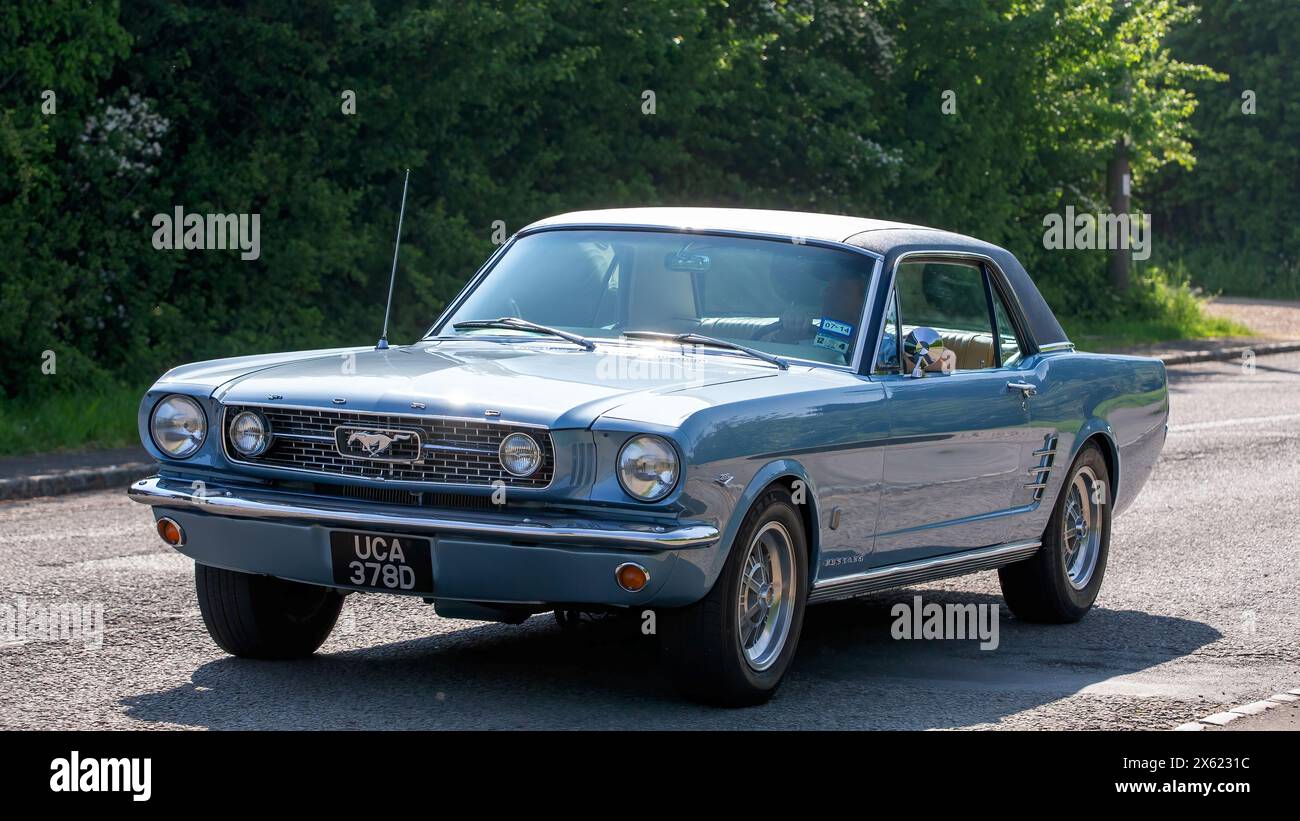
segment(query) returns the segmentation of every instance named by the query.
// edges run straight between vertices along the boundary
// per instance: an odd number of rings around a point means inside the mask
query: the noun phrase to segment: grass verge
[[[1104,320],[1063,317],[1059,318],[1069,337],[1082,350],[1115,350],[1195,339],[1234,337],[1249,337],[1252,332],[1248,327],[1225,318],[1210,315],[1205,309],[1206,297],[1188,284],[1186,274],[1182,270],[1169,273],[1156,269],[1136,281],[1128,294],[1119,305],[1115,316]]]
[[[7,399],[0,401],[0,456],[129,446],[139,442],[136,421],[138,405],[145,391],[143,387],[114,385],[94,392],[61,394],[37,398]]]

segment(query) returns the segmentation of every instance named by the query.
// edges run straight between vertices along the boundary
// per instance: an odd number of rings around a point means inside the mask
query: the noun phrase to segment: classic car
[[[564,214],[528,225],[498,248],[424,336],[416,342],[223,359],[174,368],[159,379],[140,404],[139,434],[161,468],[129,489],[130,497],[151,506],[161,539],[195,561],[198,601],[207,630],[222,649],[242,658],[291,658],[312,654],[330,634],[346,594],[361,591],[418,596],[446,617],[513,622],[553,610],[565,624],[595,613],[628,613],[655,635],[672,676],[687,696],[721,705],[759,704],[773,694],[795,655],[806,606],[996,568],[1007,606],[1021,620],[1075,622],[1094,604],[1106,569],[1113,517],[1131,503],[1153,470],[1167,433],[1167,374],[1158,359],[1077,352],[1022,265],[1004,248],[942,230],[845,216],[740,209],[634,208]]]

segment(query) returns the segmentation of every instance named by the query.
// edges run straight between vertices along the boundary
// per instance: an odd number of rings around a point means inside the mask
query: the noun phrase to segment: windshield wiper
[[[675,334],[651,331],[631,330],[623,333],[622,337],[634,339],[657,339],[682,343],[717,347],[737,351],[770,363],[782,370],[788,369],[789,365],[785,360],[777,356],[734,342],[691,332]]]
[[[503,317],[495,320],[471,320],[454,323],[453,327],[457,329],[492,328],[503,328],[530,331],[552,335],[578,345],[589,351],[595,350],[595,343],[588,339],[579,335],[535,323],[516,317]]]

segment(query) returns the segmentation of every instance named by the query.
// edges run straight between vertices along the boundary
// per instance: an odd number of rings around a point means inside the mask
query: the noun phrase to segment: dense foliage
[[[1220,41],[1201,42],[1189,8],[1172,0],[762,0],[649,2],[360,0],[280,2],[130,0],[117,4],[23,0],[0,8],[0,277],[0,397],[150,377],[183,360],[264,350],[367,343],[378,335],[403,169],[413,169],[391,335],[395,342],[415,338],[491,250],[497,220],[510,232],[538,217],[564,210],[634,204],[707,204],[837,211],[939,225],[1003,243],[1020,255],[1060,313],[1110,318],[1141,305],[1143,291],[1108,293],[1101,252],[1044,251],[1042,219],[1067,205],[1097,212],[1104,202],[1106,160],[1118,139],[1130,139],[1138,192],[1154,176],[1185,226],[1213,223],[1222,236],[1256,235],[1278,224],[1246,190],[1225,204],[1215,182],[1197,182],[1192,166],[1193,89],[1226,119],[1202,123],[1226,129],[1229,101],[1214,72]],[[178,206],[192,213],[260,213],[261,258],[245,261],[234,251],[154,250],[152,218]],[[1261,78],[1260,114],[1248,128],[1259,128],[1251,166],[1280,202],[1297,195],[1270,175],[1283,115],[1265,107],[1289,105],[1293,136],[1296,100]],[[1282,14],[1285,30],[1258,30],[1258,19],[1220,34],[1233,59],[1247,59],[1257,36],[1270,37],[1282,63],[1297,31],[1296,14]],[[1185,26],[1183,51],[1170,55],[1166,35]],[[57,354],[57,380],[42,377],[45,350]],[[344,113],[347,91],[355,92],[355,113]]]
[[[1170,38],[1172,50],[1184,59],[1209,63],[1228,75],[1227,83],[1193,83],[1189,86],[1202,101],[1190,122],[1197,131],[1195,170],[1167,169],[1150,182],[1147,206],[1156,217],[1162,259],[1180,262],[1205,287],[1232,293],[1300,298],[1300,143],[1300,4],[1292,0],[1206,0],[1196,21],[1175,31]]]

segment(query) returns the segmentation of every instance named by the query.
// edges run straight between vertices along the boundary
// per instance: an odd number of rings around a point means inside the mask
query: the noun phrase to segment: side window
[[[1022,351],[1016,336],[1014,325],[1011,320],[1002,296],[996,288],[992,288],[994,313],[996,325],[996,336],[1000,350],[1002,366],[1010,366],[1016,364],[1022,356]]]
[[[899,265],[896,281],[900,327],[903,337],[917,327],[931,327],[942,337],[947,355],[926,370],[977,370],[997,367],[993,324],[983,270],[977,263],[916,261]],[[905,362],[905,369],[909,371],[913,363]]]

